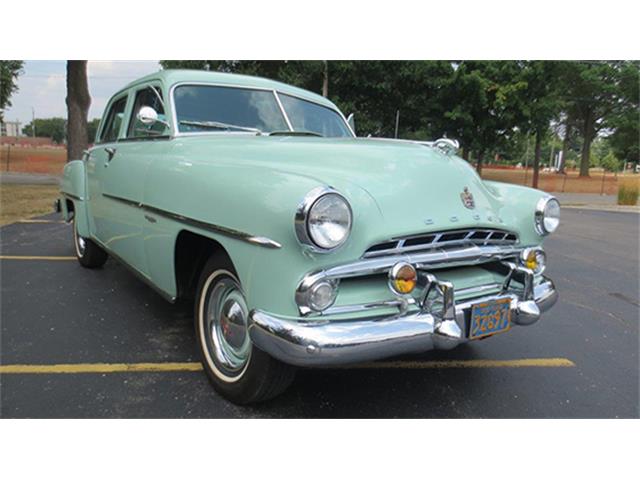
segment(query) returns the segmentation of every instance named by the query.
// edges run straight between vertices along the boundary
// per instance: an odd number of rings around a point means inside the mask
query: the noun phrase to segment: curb
[[[640,206],[618,205],[608,205],[586,204],[562,204],[562,208],[573,209],[577,209],[597,211],[601,211],[623,213],[636,213],[640,214]]]

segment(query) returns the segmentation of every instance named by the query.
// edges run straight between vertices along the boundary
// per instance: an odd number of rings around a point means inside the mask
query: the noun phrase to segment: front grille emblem
[[[460,195],[462,202],[465,207],[469,209],[474,209],[475,207],[475,203],[474,198],[471,192],[470,193],[468,187],[464,187],[463,191]]]

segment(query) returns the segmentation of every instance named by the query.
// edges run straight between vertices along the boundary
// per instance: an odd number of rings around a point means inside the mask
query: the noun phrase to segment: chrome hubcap
[[[224,374],[232,377],[240,374],[248,361],[251,349],[251,344],[247,329],[248,309],[242,292],[238,284],[233,278],[225,276],[211,287],[207,294],[205,313],[205,331],[207,335],[207,346],[213,361]]]

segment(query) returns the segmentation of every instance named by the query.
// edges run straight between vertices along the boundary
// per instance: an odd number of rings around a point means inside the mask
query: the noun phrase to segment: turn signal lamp
[[[394,265],[389,272],[389,278],[388,282],[391,289],[396,293],[402,295],[410,294],[413,291],[417,284],[417,273],[415,269],[411,264],[404,262],[399,262]]]
[[[520,260],[522,265],[531,270],[536,274],[542,273],[546,267],[546,255],[542,249],[536,248],[527,248],[522,252]]]

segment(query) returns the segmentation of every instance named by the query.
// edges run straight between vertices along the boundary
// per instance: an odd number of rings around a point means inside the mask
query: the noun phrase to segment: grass
[[[640,194],[640,177],[636,176],[634,177],[626,177],[621,179],[619,186],[617,201],[618,205],[637,205]]]
[[[23,219],[53,212],[53,202],[59,195],[59,187],[55,185],[24,185],[2,184],[0,187],[0,225],[5,225]]]

